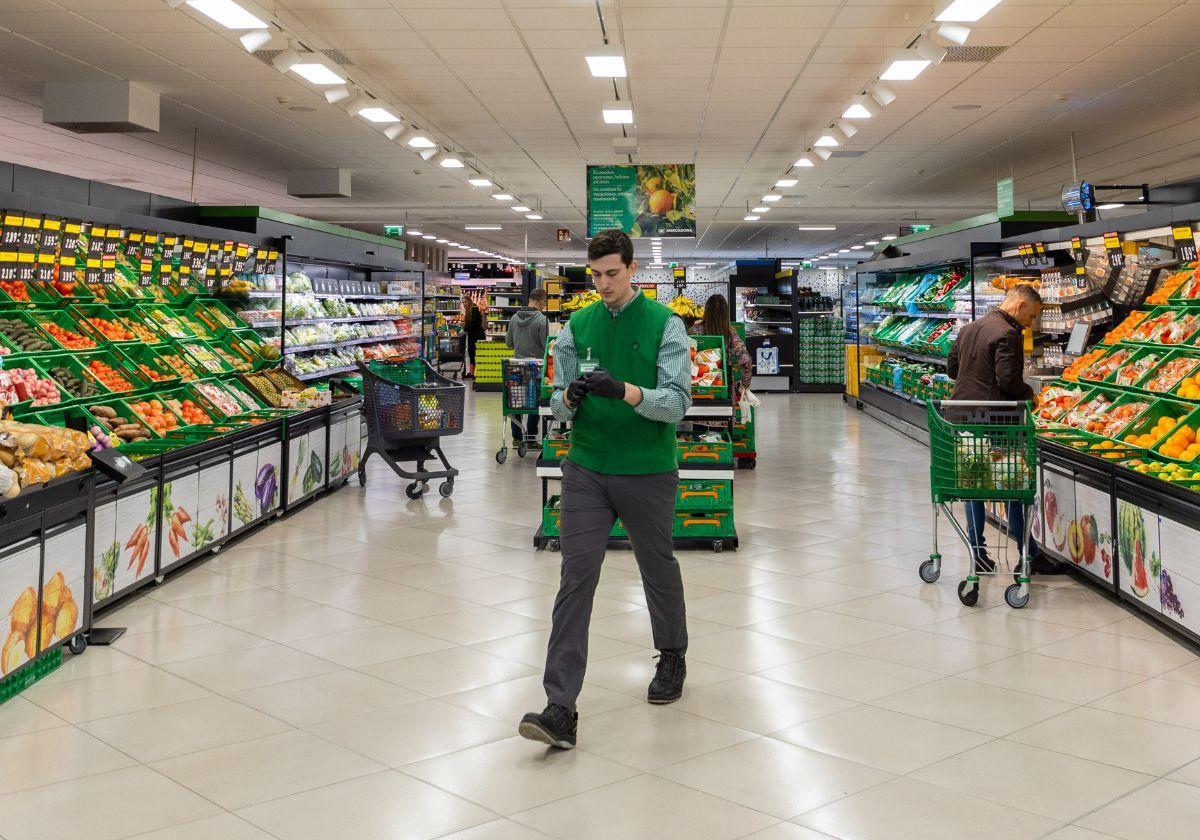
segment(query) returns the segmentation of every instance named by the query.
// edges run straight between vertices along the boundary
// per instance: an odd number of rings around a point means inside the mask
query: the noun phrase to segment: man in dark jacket
[[[1041,312],[1042,302],[1040,295],[1032,286],[1022,284],[1011,288],[999,306],[961,329],[950,351],[946,373],[956,381],[951,399],[977,401],[1022,401],[1034,399],[1034,391],[1024,380],[1024,359],[1023,330],[1030,328]],[[988,555],[984,539],[984,504],[980,501],[965,502],[968,534],[979,571],[995,572],[995,561]],[[1025,532],[1025,518],[1023,504],[1008,503],[1009,532],[1021,547]]]
[[[517,311],[513,316],[506,335],[506,345],[513,349],[515,358],[537,359],[541,360],[545,351],[548,334],[548,318],[543,312],[547,302],[547,295],[544,289],[535,289],[529,295],[528,304]],[[512,435],[514,442],[520,442],[526,435],[536,429],[537,415],[512,415],[511,420]]]

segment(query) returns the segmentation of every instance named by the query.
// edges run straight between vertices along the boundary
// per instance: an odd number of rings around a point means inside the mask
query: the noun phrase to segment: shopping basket
[[[458,470],[451,467],[440,447],[440,437],[462,433],[464,414],[464,386],[439,375],[425,360],[417,359],[398,363],[384,362],[358,363],[363,379],[364,412],[368,431],[368,443],[359,467],[360,483],[366,485],[366,464],[371,454],[378,454],[399,476],[413,480],[405,490],[410,499],[421,498],[432,479],[444,479],[438,489],[442,497],[450,497]],[[441,461],[444,471],[427,471],[424,465],[435,457]],[[408,473],[400,465],[401,460],[416,462],[416,470]]]
[[[969,505],[1003,501],[1009,504],[1011,522],[1015,506],[1020,506],[1023,525],[1018,545],[1018,561],[1013,567],[1007,563],[1008,543],[1002,531],[997,546],[998,557],[1014,575],[1015,582],[1005,590],[1005,600],[1012,608],[1023,608],[1029,600],[1030,560],[1027,554],[1031,521],[1030,510],[1036,495],[1036,439],[1032,415],[1027,402],[947,401],[927,402],[930,449],[930,480],[933,509],[933,551],[919,569],[922,580],[931,583],[939,579],[942,559],[937,546],[939,512],[945,514],[968,550],[971,570],[958,587],[959,600],[968,607],[978,602],[980,575],[996,574],[998,562],[989,569],[979,554],[987,545],[973,546],[969,534],[955,516],[951,503],[961,501]],[[982,520],[977,526],[982,534]]]
[[[501,445],[495,456],[497,464],[505,464],[509,447],[510,426],[515,429],[520,423],[521,434],[512,433],[512,443],[519,457],[525,457],[530,447],[536,448],[540,445],[535,423],[532,433],[528,421],[514,420],[513,418],[531,416],[538,417],[541,391],[541,360],[524,358],[504,358],[502,362],[502,392]]]

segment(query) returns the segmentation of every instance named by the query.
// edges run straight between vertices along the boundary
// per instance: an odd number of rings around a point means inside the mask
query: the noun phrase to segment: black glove
[[[572,407],[578,406],[583,399],[588,395],[588,390],[585,378],[581,376],[570,383],[567,388],[565,394],[565,401]]]
[[[626,391],[625,383],[614,379],[610,373],[602,368],[596,368],[584,377],[588,392],[596,396],[612,399],[624,399]]]

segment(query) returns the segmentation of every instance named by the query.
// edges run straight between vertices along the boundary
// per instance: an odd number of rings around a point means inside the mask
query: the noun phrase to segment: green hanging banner
[[[696,237],[695,196],[695,164],[667,164],[663,165],[608,165],[587,167],[588,237],[594,236],[604,229],[617,228],[635,238],[656,237]]]

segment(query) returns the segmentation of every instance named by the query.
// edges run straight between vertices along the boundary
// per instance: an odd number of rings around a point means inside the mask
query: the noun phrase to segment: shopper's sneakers
[[[995,561],[990,556],[985,548],[980,548],[976,550],[976,558],[975,567],[978,572],[984,574],[990,574],[995,572],[997,568]]]
[[[681,698],[686,674],[686,666],[684,654],[671,650],[664,650],[659,653],[655,676],[648,688],[648,702],[652,704],[668,704],[674,702]]]
[[[544,743],[560,749],[571,749],[576,746],[578,713],[570,711],[566,707],[556,704],[549,704],[542,713],[531,712],[525,715],[519,726],[519,734],[524,738]]]

